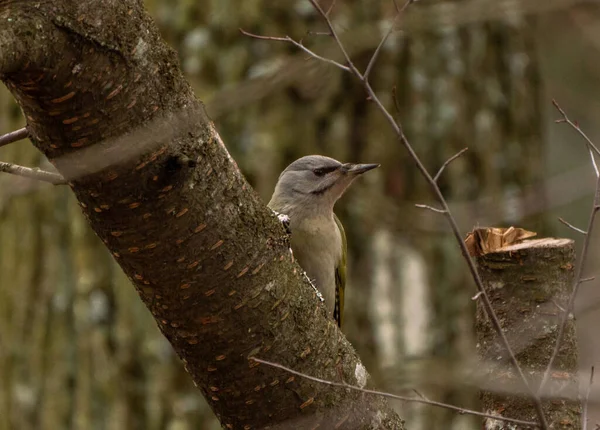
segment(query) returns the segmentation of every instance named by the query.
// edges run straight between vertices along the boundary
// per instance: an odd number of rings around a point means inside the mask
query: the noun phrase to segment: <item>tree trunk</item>
[[[476,258],[481,278],[515,355],[526,375],[533,375],[532,386],[537,387],[556,343],[559,322],[572,290],[575,259],[574,241],[566,239],[538,239],[504,247]],[[491,324],[479,300],[477,310],[477,329],[478,351],[484,370],[481,376],[483,383],[482,401],[484,412],[530,421],[536,421],[537,415],[501,341]],[[578,354],[574,322],[572,318],[567,324],[559,353],[556,359],[549,387],[541,396],[550,398],[543,402],[545,415],[552,428],[581,428],[580,403],[574,400],[578,398]],[[497,428],[489,420],[485,428]]]
[[[22,107],[33,143],[68,180],[85,217],[129,278],[221,422],[229,428],[255,428],[294,420],[295,428],[327,428],[343,423],[346,428],[402,428],[402,424],[382,399],[315,383],[251,361],[253,355],[326,379],[343,378],[344,382],[365,385],[367,375],[352,348],[327,315],[292,260],[283,228],[246,183],[179,70],[174,54],[162,41],[139,1],[110,2],[0,2],[0,14],[7,24],[0,31],[0,76]],[[39,293],[28,299],[40,300]]]

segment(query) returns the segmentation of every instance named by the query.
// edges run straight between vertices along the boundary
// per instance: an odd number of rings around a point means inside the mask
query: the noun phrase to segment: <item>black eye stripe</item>
[[[337,170],[338,167],[336,166],[332,166],[328,167],[325,167],[313,169],[313,173],[318,176],[322,176],[328,173],[330,173],[336,170]]]

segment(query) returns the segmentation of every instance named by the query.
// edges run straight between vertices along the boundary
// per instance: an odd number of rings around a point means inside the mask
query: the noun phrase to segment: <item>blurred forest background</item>
[[[374,377],[379,388],[398,393],[416,388],[428,398],[477,409],[477,388],[465,377],[475,360],[473,285],[443,217],[415,209],[414,203],[432,203],[428,189],[378,111],[370,105],[358,83],[338,69],[309,59],[290,45],[250,39],[239,34],[238,27],[258,34],[304,38],[305,43],[327,56],[338,56],[330,38],[306,33],[325,29],[307,1],[225,0],[188,1],[145,0],[168,42],[178,51],[182,67],[244,174],[267,203],[280,171],[297,157],[318,152],[345,161],[382,163],[382,168],[360,179],[338,204],[336,211],[346,226],[350,250],[346,333]],[[552,123],[558,116],[549,102],[555,97],[573,120],[577,119],[593,140],[600,144],[600,8],[594,0],[422,0],[410,7],[399,30],[388,42],[372,74],[373,86],[393,112],[392,89],[396,85],[400,118],[411,143],[433,173],[447,158],[466,146],[470,150],[445,171],[441,184],[464,234],[475,226],[519,226],[546,236],[580,238],[557,221],[558,215],[583,228],[591,203],[594,180],[585,144],[567,126]],[[2,174],[0,178],[0,429],[140,429],[157,430],[218,429],[218,424],[134,290],[84,220],[70,190]],[[364,67],[395,11],[392,0],[337,0],[333,18],[358,65]],[[600,343],[595,331],[600,319],[598,281],[584,284],[576,306],[582,373],[586,376],[600,354]],[[398,404],[409,429],[480,429],[480,421],[442,409]],[[0,160],[31,166],[49,166],[27,141],[0,148]],[[24,126],[23,117],[4,87],[0,91],[0,134]],[[600,237],[594,239],[589,277],[597,266]],[[600,390],[592,390],[592,423],[600,420],[597,404]]]

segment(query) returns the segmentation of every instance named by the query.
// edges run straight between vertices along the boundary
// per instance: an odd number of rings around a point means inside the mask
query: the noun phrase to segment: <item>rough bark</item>
[[[483,282],[509,341],[517,358],[527,375],[533,375],[532,381],[534,387],[538,384],[554,348],[562,309],[566,306],[573,284],[573,266],[575,262],[574,241],[567,239],[538,239],[504,247],[497,251],[476,258]],[[483,409],[489,413],[526,420],[536,420],[536,413],[511,365],[506,351],[478,301],[477,316],[478,353],[483,363],[484,372],[483,379],[486,391],[482,392]],[[548,398],[543,402],[546,415],[552,428],[580,428],[580,404],[576,401],[578,393],[577,373],[578,367],[578,355],[574,320],[570,319],[553,369],[550,387],[542,396]],[[488,421],[485,428],[505,428],[501,424]]]
[[[248,360],[255,355],[327,379],[343,378],[344,382],[364,384],[366,375],[358,357],[307,286],[291,257],[283,229],[244,180],[178,68],[174,52],[164,44],[139,1],[107,2],[50,2],[0,2],[0,16],[5,24],[0,33],[0,75],[24,112],[33,143],[68,180],[84,215],[131,281],[221,422],[229,428],[256,428],[294,420],[295,428],[329,428],[342,422],[345,428],[402,428],[402,424],[381,399],[309,382]]]

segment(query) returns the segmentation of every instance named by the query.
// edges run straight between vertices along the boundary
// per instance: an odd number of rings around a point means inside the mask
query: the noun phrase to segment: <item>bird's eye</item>
[[[323,176],[328,173],[330,173],[336,170],[337,168],[337,166],[332,166],[328,167],[324,167],[318,168],[313,169],[313,173],[317,176]]]

